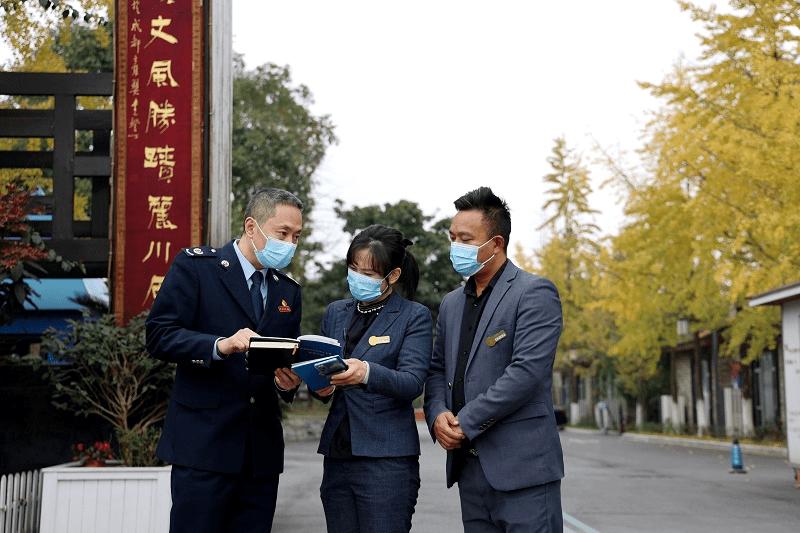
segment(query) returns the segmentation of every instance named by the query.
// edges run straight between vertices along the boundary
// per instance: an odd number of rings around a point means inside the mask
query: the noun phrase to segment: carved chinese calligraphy
[[[203,138],[203,68],[203,48],[204,12],[202,2],[195,0],[161,0],[155,1],[123,0],[118,3],[117,28],[119,39],[117,50],[117,223],[115,253],[115,312],[128,319],[151,305],[175,253],[184,247],[202,244]],[[126,270],[124,265],[141,265]]]

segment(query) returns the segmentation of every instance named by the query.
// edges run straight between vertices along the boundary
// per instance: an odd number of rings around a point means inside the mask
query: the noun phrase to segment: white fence
[[[41,479],[41,471],[38,470],[0,476],[0,533],[39,533],[42,488]]]
[[[753,405],[753,399],[744,399],[740,388],[731,388],[725,387],[723,391],[726,429],[727,436],[751,436],[754,432]]]

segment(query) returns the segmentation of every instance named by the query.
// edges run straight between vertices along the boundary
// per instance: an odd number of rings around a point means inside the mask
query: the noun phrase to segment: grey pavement
[[[565,533],[687,532],[728,533],[759,531],[796,532],[800,523],[800,491],[795,486],[793,470],[786,459],[743,450],[746,474],[730,474],[730,445],[719,445],[714,449],[704,449],[702,440],[693,446],[666,438],[637,439],[631,434],[621,437],[617,434],[602,435],[598,432],[568,428],[560,433],[564,450],[566,476],[562,483],[562,505],[565,515]],[[273,532],[326,532],[319,491],[322,473],[322,458],[316,453],[317,439],[311,429],[300,441],[286,442],[286,470],[281,479]],[[418,533],[445,533],[462,531],[457,487],[446,489],[444,474],[445,451],[431,441],[424,423],[418,424],[422,450],[420,461],[421,487],[411,529]]]
[[[318,440],[311,437],[309,430],[309,439],[287,442],[285,452],[285,470],[281,477],[276,511],[272,531],[276,533],[313,533],[326,531],[324,515],[319,496],[319,488],[322,476],[322,456],[316,453]],[[419,533],[444,533],[462,531],[457,487],[446,489],[444,469],[446,453],[439,445],[432,442],[424,423],[418,421],[421,443],[420,470],[421,486],[412,522],[412,531]]]
[[[638,439],[611,433],[605,436],[596,431],[582,431],[569,428],[560,434],[565,457],[565,478],[562,483],[562,506],[566,516],[575,517],[588,527],[581,530],[604,533],[669,532],[740,533],[759,531],[796,533],[800,528],[800,491],[796,487],[793,469],[785,457],[776,457],[742,451],[746,474],[731,473],[730,444],[707,449],[708,443],[691,439],[660,438]]]

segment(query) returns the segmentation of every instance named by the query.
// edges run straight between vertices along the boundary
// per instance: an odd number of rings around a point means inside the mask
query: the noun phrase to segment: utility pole
[[[228,0],[211,0],[208,32],[210,57],[209,64],[209,154],[208,227],[207,244],[214,246],[223,246],[231,237],[231,225],[232,141],[232,108],[233,104],[232,87],[233,78],[232,23],[232,2]]]

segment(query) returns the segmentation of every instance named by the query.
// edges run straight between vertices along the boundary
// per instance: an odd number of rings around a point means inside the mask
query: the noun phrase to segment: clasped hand
[[[466,436],[460,427],[458,419],[451,411],[445,411],[436,417],[433,427],[434,434],[438,443],[446,450],[452,450],[460,447],[462,441]]]

